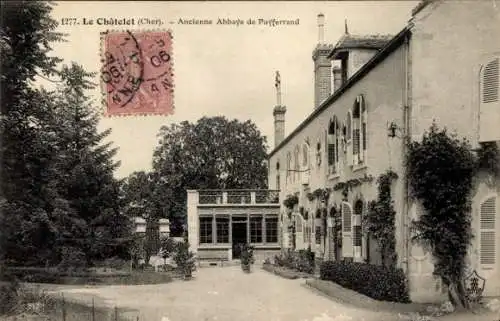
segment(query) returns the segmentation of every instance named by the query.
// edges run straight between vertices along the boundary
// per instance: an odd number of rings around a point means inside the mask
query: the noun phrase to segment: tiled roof
[[[355,35],[345,34],[337,43],[329,56],[333,56],[337,51],[344,49],[381,49],[395,36],[391,35]]]

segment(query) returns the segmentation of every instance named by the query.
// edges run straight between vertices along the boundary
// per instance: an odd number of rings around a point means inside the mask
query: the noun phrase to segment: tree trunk
[[[448,289],[448,296],[451,303],[457,308],[461,308],[470,309],[470,305],[466,298],[465,291],[463,284],[460,282],[449,282]]]

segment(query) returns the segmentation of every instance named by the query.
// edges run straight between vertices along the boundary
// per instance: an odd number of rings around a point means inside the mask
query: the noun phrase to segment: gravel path
[[[178,281],[161,285],[119,286],[110,286],[94,288],[57,289],[63,291],[66,298],[82,302],[91,302],[92,296],[97,296],[96,301],[106,305],[130,308],[140,311],[134,313],[134,318],[139,314],[140,321],[206,321],[210,320],[227,321],[359,321],[399,320],[396,314],[374,312],[343,305],[316,293],[305,287],[305,279],[291,280],[284,279],[264,271],[257,265],[250,274],[244,274],[239,266],[202,268],[195,272],[195,278],[189,281]]]

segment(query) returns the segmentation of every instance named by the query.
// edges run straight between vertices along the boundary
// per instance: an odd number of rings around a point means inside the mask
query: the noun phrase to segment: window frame
[[[230,217],[227,215],[217,215],[215,218],[216,231],[215,229],[216,234],[215,243],[218,244],[229,244],[230,242],[230,237],[229,239],[230,232],[229,234],[230,228]],[[227,241],[225,243],[222,239],[222,241],[219,241],[219,226],[220,220],[227,220],[227,235],[222,235],[225,237],[227,237]]]
[[[199,226],[199,234],[198,232],[199,240],[199,244],[212,244],[214,243],[213,232],[214,232],[213,227],[213,216],[199,216],[198,220]],[[202,234],[202,232],[207,230],[211,233],[207,233],[206,235]],[[209,224],[202,224],[202,220],[209,222]],[[203,226],[207,227],[207,229],[202,228]]]

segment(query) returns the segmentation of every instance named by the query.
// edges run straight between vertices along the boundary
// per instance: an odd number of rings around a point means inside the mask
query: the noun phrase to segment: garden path
[[[230,266],[226,267],[212,267],[202,268],[195,272],[195,278],[189,281],[178,281],[167,284],[157,285],[123,286],[111,286],[88,288],[61,288],[56,291],[63,291],[66,298],[87,303],[92,296],[98,297],[98,301],[108,305],[135,309],[140,312],[131,312],[131,318],[147,321],[232,321],[236,320],[243,321],[361,321],[398,320],[397,314],[392,314],[385,312],[374,312],[344,305],[308,289],[304,279],[290,280],[273,275],[255,266],[251,274],[244,274],[239,266]]]

